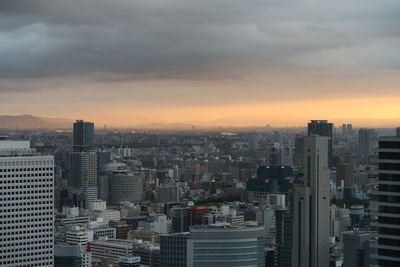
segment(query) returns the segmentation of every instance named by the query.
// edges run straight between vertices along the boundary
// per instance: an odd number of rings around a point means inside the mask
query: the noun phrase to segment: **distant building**
[[[362,163],[364,163],[369,164],[371,160],[370,157],[376,154],[377,142],[377,135],[374,129],[360,129],[359,132],[359,156]]]
[[[137,174],[121,171],[123,172],[113,172],[109,177],[109,201],[110,205],[118,205],[122,202],[127,201],[137,203],[143,201],[143,182],[144,178],[142,174]]]
[[[338,164],[337,167],[337,177],[336,182],[337,186],[339,186],[343,183],[344,187],[343,188],[343,198],[346,199],[350,199],[354,197],[354,192],[353,188],[354,182],[354,165],[352,164]]]
[[[259,166],[257,169],[257,175],[256,179],[249,179],[246,184],[246,194],[247,200],[251,202],[256,201],[265,201],[269,194],[284,193],[289,191],[293,187],[294,177],[293,169],[291,167],[283,166],[277,166],[273,167],[265,166]]]
[[[74,151],[77,152],[86,152],[93,151],[94,147],[94,123],[90,122],[85,122],[82,120],[78,120],[74,123],[73,128],[73,143]]]

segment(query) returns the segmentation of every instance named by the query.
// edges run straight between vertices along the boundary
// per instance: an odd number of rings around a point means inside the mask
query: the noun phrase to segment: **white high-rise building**
[[[0,140],[0,266],[54,266],[54,227],[53,223],[54,219],[54,193],[53,189],[54,177],[54,160],[53,156],[47,156],[39,155],[35,149],[30,149],[30,141],[18,141]]]

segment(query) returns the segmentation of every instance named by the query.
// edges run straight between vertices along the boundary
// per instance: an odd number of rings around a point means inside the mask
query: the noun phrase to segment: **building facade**
[[[191,229],[190,237],[187,243],[187,267],[211,267],[234,266],[250,266],[265,267],[265,251],[264,247],[265,241],[265,227],[231,227],[227,224],[220,225],[211,225],[207,227],[195,227]]]
[[[35,150],[30,148],[30,143],[27,141],[14,141],[0,140],[0,266],[54,266],[54,193],[53,189],[54,185],[54,158],[51,156],[44,156],[37,154]]]
[[[400,266],[400,209],[400,136],[395,137],[381,137],[379,141],[379,168],[378,191],[377,193],[378,197],[378,250],[377,261],[378,266],[392,267],[393,266]]]

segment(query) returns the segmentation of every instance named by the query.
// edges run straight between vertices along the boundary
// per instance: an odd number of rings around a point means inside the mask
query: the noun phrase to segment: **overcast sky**
[[[263,124],[302,125],[306,119],[321,116],[338,122],[347,121],[366,124],[381,121],[392,125],[400,115],[400,0],[338,0],[334,1],[312,0],[95,0],[0,0],[0,114],[29,114],[54,117],[81,118],[119,126],[154,122],[215,121],[236,124]]]

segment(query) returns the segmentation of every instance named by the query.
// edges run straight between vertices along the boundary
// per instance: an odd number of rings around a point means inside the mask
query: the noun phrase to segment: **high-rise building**
[[[29,141],[16,141],[0,140],[0,266],[54,266],[54,227],[53,223],[54,219],[54,193],[53,189],[54,179],[54,160],[53,156],[46,156],[37,154],[36,150],[31,148]]]
[[[353,133],[353,125],[351,124],[347,124],[347,135],[351,136]]]
[[[303,167],[304,151],[304,137],[302,136],[296,136],[295,139],[295,144],[294,161],[294,165],[295,167],[300,169]]]
[[[70,188],[69,190],[74,204],[83,207],[87,207],[89,202],[97,200],[98,196],[97,179],[97,154],[94,152],[71,152],[70,156],[71,162],[71,168],[69,180],[68,184]]]
[[[172,228],[173,232],[177,233],[182,232],[188,232],[189,230],[189,213],[187,208],[181,207],[176,207],[171,209],[170,214],[171,212]]]
[[[354,168],[354,164],[349,164],[343,163],[337,165],[337,176],[336,183],[338,186],[342,184],[342,180],[344,185],[343,192],[343,198],[346,199],[350,199],[352,198],[354,194],[353,190],[354,178],[354,172],[353,174]]]
[[[74,123],[73,128],[73,143],[74,151],[79,152],[85,152],[92,151],[94,148],[94,123],[90,122],[85,122],[82,120],[78,120]]]
[[[329,266],[329,239],[330,219],[329,215],[330,199],[330,180],[328,164],[329,138],[320,136],[310,136],[305,138],[304,179],[304,184],[295,186],[294,193],[294,201],[290,204],[294,206],[293,215],[293,227],[292,231],[293,235],[291,266],[296,267],[308,267]]]
[[[187,267],[202,266],[216,267],[225,266],[237,266],[244,267],[246,266],[265,267],[265,250],[264,246],[265,242],[265,227],[231,227],[227,224],[220,224],[210,225],[206,227],[195,227],[191,229],[190,236],[187,243]]]
[[[311,121],[308,125],[308,136],[324,136],[329,137],[328,144],[328,166],[333,168],[333,123],[330,123],[326,120],[311,120]]]
[[[160,238],[160,255],[161,267],[186,267],[187,261],[187,241],[189,237],[189,232],[184,233],[177,233],[166,235],[162,235]]]
[[[366,156],[374,154],[376,149],[376,143],[377,137],[376,132],[372,129],[360,129],[359,132],[359,152],[360,156]]]
[[[378,266],[392,267],[393,266],[400,266],[400,256],[399,252],[400,248],[400,180],[400,137],[381,137],[379,141],[379,162],[378,197],[378,251],[377,256],[378,262]]]
[[[81,120],[77,120],[73,126],[74,130],[73,137],[73,152],[70,153],[71,170],[68,184],[69,188],[69,194],[73,201],[73,204],[82,207],[87,207],[89,202],[94,201],[98,198],[97,177],[97,155],[94,149],[94,124],[91,122],[85,122]]]
[[[347,124],[343,124],[342,127],[342,134],[343,136],[347,136]]]

